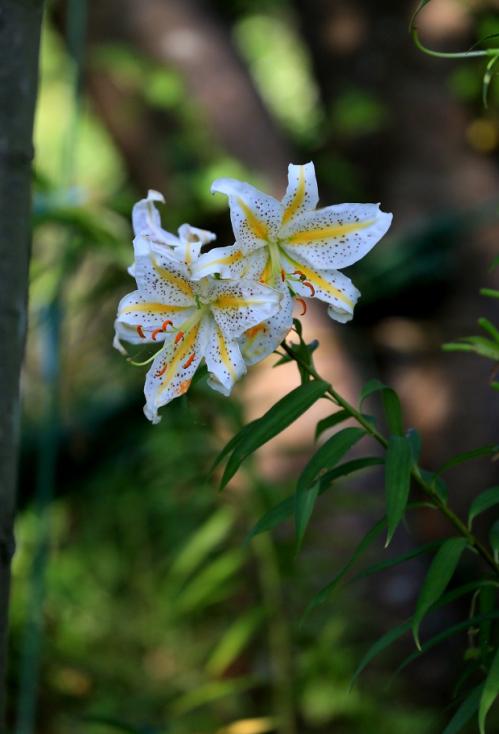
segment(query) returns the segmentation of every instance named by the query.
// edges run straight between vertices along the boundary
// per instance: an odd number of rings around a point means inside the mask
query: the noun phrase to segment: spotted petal
[[[283,293],[280,309],[270,318],[249,329],[241,336],[239,340],[243,357],[247,365],[252,365],[257,363],[264,359],[275,351],[275,350],[287,335],[292,326],[292,322],[293,300],[290,295],[287,286],[283,285],[282,293]]]
[[[160,215],[155,206],[155,202],[165,203],[163,195],[157,191],[149,190],[146,198],[141,200],[134,205],[132,212],[132,223],[135,236],[147,236],[157,244],[175,247],[179,242],[178,238],[161,227],[161,220]]]
[[[234,339],[242,335],[246,330],[271,317],[279,310],[282,294],[278,291],[265,285],[248,280],[232,281],[214,280],[211,287],[212,301],[210,307],[215,320],[226,337]]]
[[[282,228],[280,235],[280,244],[291,257],[316,268],[329,270],[348,266],[356,262],[368,253],[387,231],[392,221],[392,215],[381,211],[378,204],[342,204],[300,214]]]
[[[140,291],[135,291],[122,298],[119,304],[115,326],[119,334],[119,338],[133,343],[150,342],[159,342],[164,340],[167,331],[158,332],[168,320],[176,327],[191,316],[196,309],[192,306],[180,306],[165,302],[160,299],[151,299],[150,295]],[[128,338],[133,335],[132,339]]]
[[[269,254],[267,248],[261,248],[246,256],[237,245],[222,247],[217,247],[208,252],[201,255],[194,265],[192,271],[192,277],[196,280],[208,275],[219,274],[221,278],[259,280],[264,270]]]
[[[211,191],[224,194],[228,196],[233,229],[236,237],[236,241],[242,252],[246,255],[261,247],[265,246],[268,241],[276,239],[279,231],[283,210],[281,203],[271,196],[264,194],[251,185],[232,179],[218,179],[212,184]]]
[[[135,261],[135,277],[140,291],[163,303],[179,307],[195,306],[195,298],[187,270],[182,263],[177,261],[168,252],[158,253],[146,237],[138,237],[134,239]]]
[[[355,305],[359,297],[360,293],[349,278],[339,271],[333,270],[316,270],[302,265],[300,269],[306,281],[293,282],[293,289],[298,297],[314,297],[329,304],[328,315],[333,319],[341,323],[346,323],[352,319]]]
[[[287,190],[282,202],[284,208],[282,220],[283,226],[295,220],[296,217],[305,212],[316,208],[319,199],[314,164],[311,162],[303,165],[298,165],[290,164],[288,168],[288,185]]]
[[[205,355],[206,364],[209,372],[208,383],[210,387],[226,396],[230,395],[235,382],[246,373],[246,366],[238,342],[234,339],[229,339],[214,319],[211,319],[209,337]]]
[[[205,318],[194,324],[185,334],[184,338],[177,343],[173,340],[169,341],[164,349],[159,352],[153,362],[147,374],[144,391],[146,399],[144,410],[146,417],[153,423],[158,423],[161,419],[158,413],[159,408],[165,405],[188,390],[193,376],[201,361],[206,349],[207,340],[209,336],[209,326]]]

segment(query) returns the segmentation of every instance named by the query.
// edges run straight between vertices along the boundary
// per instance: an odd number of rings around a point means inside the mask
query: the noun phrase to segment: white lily
[[[166,250],[190,268],[199,256],[202,246],[216,240],[216,235],[212,232],[194,227],[185,223],[178,228],[178,237],[162,228],[160,214],[154,203],[158,202],[164,204],[165,200],[162,194],[154,190],[149,190],[146,197],[135,204],[132,211],[132,224],[135,237],[145,237],[149,239],[153,250],[160,254]],[[134,276],[134,264],[129,269],[130,274]]]
[[[212,388],[226,395],[230,394],[233,385],[247,370],[237,340],[242,334],[279,311],[281,295],[277,290],[251,280],[221,280],[208,276],[194,282],[188,268],[167,251],[158,252],[147,237],[137,237],[134,242],[135,254],[135,273],[138,289],[121,300],[115,325],[116,332],[115,345],[119,347],[120,339],[140,343],[164,343],[158,352],[145,363],[151,363],[145,382],[146,404],[143,411],[153,423],[159,422],[158,409],[175,398],[185,393],[198,366],[204,360],[209,371],[208,383]]]
[[[292,297],[297,298],[306,309],[303,297],[314,297],[328,303],[328,316],[342,323],[349,321],[360,294],[349,278],[337,270],[351,265],[368,253],[387,231],[393,216],[381,211],[378,204],[341,204],[317,209],[318,191],[313,162],[302,165],[289,165],[288,188],[281,202],[250,185],[233,179],[217,179],[212,186],[212,191],[228,195],[232,223],[236,241],[234,245],[214,249],[200,256],[196,266],[198,276],[217,273],[223,278],[251,277],[284,291],[288,295],[284,297],[279,322],[275,317],[261,326],[261,333],[255,336],[255,329],[244,337],[243,350],[248,363],[257,361],[273,351],[292,325]]]

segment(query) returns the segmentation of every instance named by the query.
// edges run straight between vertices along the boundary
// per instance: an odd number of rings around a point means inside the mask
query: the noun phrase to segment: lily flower
[[[276,327],[275,319],[263,325],[268,334],[272,333],[266,344],[259,344],[257,358],[261,359],[273,350],[291,327],[291,298],[296,298],[306,310],[305,297],[317,298],[328,303],[328,316],[342,323],[352,320],[354,307],[360,294],[349,278],[337,270],[353,264],[366,255],[387,231],[391,223],[392,215],[381,211],[378,204],[340,204],[317,209],[318,191],[314,166],[312,162],[302,165],[289,164],[288,185],[284,198],[280,201],[241,181],[224,178],[214,181],[211,190],[228,196],[232,224],[236,240],[234,245],[214,249],[198,258],[197,272],[204,275],[217,273],[223,278],[252,277],[286,292],[290,297],[284,297],[280,328]],[[255,356],[250,342],[253,337],[251,333],[245,336],[243,349],[249,352],[249,362]]]
[[[158,409],[188,390],[191,380],[199,365],[204,359],[209,373],[208,385],[225,395],[229,395],[234,384],[247,370],[237,339],[246,331],[272,316],[280,309],[281,293],[268,286],[248,279],[223,280],[207,276],[194,282],[187,266],[165,250],[159,253],[147,237],[138,237],[134,240],[135,256],[135,276],[138,289],[121,300],[115,325],[116,332],[115,345],[119,347],[121,339],[139,343],[162,343],[161,347],[146,363],[151,363],[145,382],[146,403],[144,410],[146,417],[154,423],[159,422]]]
[[[132,224],[135,237],[145,237],[149,239],[153,250],[159,253],[166,251],[171,253],[189,266],[199,257],[202,246],[216,240],[216,235],[212,232],[194,227],[185,223],[178,228],[178,237],[162,228],[160,214],[154,203],[158,202],[164,204],[165,200],[162,194],[154,190],[149,190],[146,197],[135,204],[132,211]],[[129,269],[129,274],[134,275],[134,264]]]

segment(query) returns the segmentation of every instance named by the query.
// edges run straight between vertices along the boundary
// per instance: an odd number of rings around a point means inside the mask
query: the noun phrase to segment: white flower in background
[[[206,230],[199,229],[188,224],[181,225],[178,230],[178,236],[172,234],[162,228],[160,214],[156,207],[155,202],[166,203],[163,194],[150,189],[146,198],[141,200],[134,205],[132,212],[132,224],[135,237],[145,237],[150,241],[153,251],[160,253],[166,250],[172,254],[189,268],[197,260],[202,246],[215,240],[217,235]],[[129,269],[130,274],[134,276],[134,264]]]
[[[186,263],[175,257],[176,250],[158,249],[148,236],[137,236],[134,241],[135,256],[134,273],[138,289],[121,300],[115,325],[115,346],[121,348],[120,339],[137,343],[163,343],[157,353],[145,363],[151,362],[145,385],[146,404],[143,412],[154,423],[159,422],[158,409],[175,398],[185,393],[198,366],[204,359],[209,373],[208,382],[212,388],[228,396],[234,384],[246,371],[238,340],[243,333],[275,315],[280,309],[281,294],[275,289],[249,279],[223,280],[207,276],[194,281]]]
[[[292,324],[292,296],[300,301],[305,311],[304,297],[315,297],[329,304],[328,313],[331,318],[343,323],[350,320],[360,294],[351,281],[338,270],[353,264],[367,254],[388,230],[393,215],[382,212],[377,204],[340,204],[317,209],[318,191],[313,162],[302,165],[289,165],[287,192],[281,202],[250,185],[233,179],[217,179],[212,186],[212,191],[228,195],[232,223],[236,241],[234,245],[214,249],[200,257],[197,263],[197,277],[217,273],[223,278],[251,278],[280,289],[284,292],[282,309],[279,315],[251,330],[242,340],[242,348],[248,363],[258,361],[272,352],[284,337]]]

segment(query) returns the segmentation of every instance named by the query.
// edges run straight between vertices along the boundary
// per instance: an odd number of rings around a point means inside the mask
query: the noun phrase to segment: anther
[[[281,269],[281,280],[284,282],[286,279],[286,274],[284,269]]]
[[[303,272],[299,270],[295,270],[293,273],[293,275],[298,275],[299,277],[302,282],[305,282],[306,276]]]
[[[315,289],[313,285],[308,281],[303,279],[302,284],[311,290],[311,297],[314,297],[315,295]]]
[[[160,327],[156,329],[151,333],[151,337],[153,341],[156,341],[156,338],[158,334],[163,332],[163,331],[162,327]]]
[[[136,328],[136,330],[140,338],[144,339],[146,338],[141,325],[137,325]]]
[[[298,301],[302,306],[302,312],[298,315],[302,316],[306,314],[307,309],[307,305],[304,299],[297,297],[296,296],[296,301]]]
[[[161,327],[162,332],[163,331],[166,331],[169,324],[170,325],[173,327],[173,323],[171,320],[168,320],[164,321]]]
[[[191,366],[191,365],[195,358],[195,353],[193,353],[184,364],[182,369],[186,369]]]
[[[174,339],[175,344],[179,344],[177,343],[184,337],[184,333],[183,331],[179,331],[175,337],[175,341]]]

